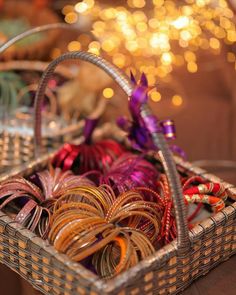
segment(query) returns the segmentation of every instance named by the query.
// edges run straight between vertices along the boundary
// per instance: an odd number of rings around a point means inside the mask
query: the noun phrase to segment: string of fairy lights
[[[72,5],[66,5],[62,10],[66,22],[71,24],[75,23],[93,33],[96,38],[96,41],[86,34],[81,34],[76,41],[74,40],[68,44],[68,51],[79,50],[86,47],[88,51],[98,55],[101,54],[107,57],[116,65],[128,73],[132,70],[134,74],[144,72],[147,76],[150,85],[154,85],[157,80],[164,79],[173,71],[174,67],[186,65],[188,72],[195,73],[198,71],[198,50],[211,50],[215,54],[220,54],[221,50],[223,44],[232,45],[236,42],[236,33],[234,19],[234,15],[226,0],[187,0],[183,1],[159,0],[126,0],[127,6],[113,6],[112,3],[105,5],[98,1],[92,0],[84,0]],[[179,107],[182,103],[182,97],[176,94],[172,99],[172,104]],[[236,59],[235,54],[229,50],[227,53],[227,60],[235,65]],[[161,100],[161,94],[154,90],[151,94],[152,100],[156,102]],[[105,89],[103,93],[105,97],[109,98],[113,96],[113,89]]]

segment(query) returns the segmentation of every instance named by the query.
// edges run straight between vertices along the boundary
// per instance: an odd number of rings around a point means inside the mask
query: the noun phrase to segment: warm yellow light
[[[146,4],[145,0],[133,0],[133,6],[137,8],[143,8]]]
[[[232,52],[228,52],[227,55],[227,61],[230,62],[235,62],[236,60],[235,54]]]
[[[209,44],[211,48],[215,49],[219,49],[220,47],[220,43],[218,39],[214,38],[210,38]]]
[[[147,21],[147,17],[143,11],[135,11],[132,16],[133,19],[135,23],[145,21],[143,22]]]
[[[215,27],[215,26],[214,22],[209,20],[210,21],[206,21],[205,26],[209,31],[213,31]]]
[[[214,33],[217,38],[222,39],[226,37],[226,33],[224,29],[220,27],[216,27],[218,28],[215,28]]]
[[[80,42],[76,41],[71,41],[68,45],[67,47],[69,51],[77,51],[81,50],[81,46]]]
[[[92,8],[94,6],[95,2],[94,0],[84,0],[83,2],[87,4],[88,8]]]
[[[111,88],[105,88],[103,91],[103,95],[105,98],[109,98],[108,99],[113,97],[114,93],[113,89]]]
[[[206,0],[196,0],[196,2],[197,6],[202,7],[203,7],[210,2]]]
[[[128,51],[132,52],[138,49],[138,45],[136,41],[131,40],[127,42],[126,42],[125,46],[127,50],[130,50]]]
[[[113,41],[111,40],[105,40],[102,44],[102,49],[107,52],[108,52],[112,51],[115,47],[115,45]]]
[[[99,33],[100,31],[102,33],[105,29],[106,28],[106,24],[102,21],[98,21],[94,22],[93,26],[94,30],[95,30]]]
[[[188,16],[192,15],[194,12],[193,8],[189,5],[185,5],[182,7],[182,11],[183,15]]]
[[[186,41],[190,40],[192,37],[191,33],[187,30],[182,30],[184,31],[181,31],[180,35],[183,40]]]
[[[93,41],[89,44],[89,48],[95,48],[100,49],[101,47],[100,43],[97,41]]]
[[[148,85],[152,86],[155,85],[156,81],[155,76],[154,75],[150,73],[151,74],[147,74]]]
[[[225,29],[230,29],[232,24],[230,20],[225,17],[221,17],[220,20],[220,26]]]
[[[183,100],[181,96],[179,95],[174,95],[172,98],[172,104],[175,106],[181,106],[183,104]]]
[[[78,19],[78,17],[76,13],[74,12],[68,12],[70,13],[66,14],[65,19],[66,22],[70,24],[76,23]]]
[[[159,102],[161,99],[161,93],[156,91],[152,91],[150,95],[152,101],[157,102]]]
[[[118,53],[114,55],[113,58],[113,63],[117,66],[121,68],[123,68],[125,65],[125,60],[126,62],[125,57],[123,54],[119,53]]]
[[[188,26],[190,22],[189,18],[186,16],[182,16],[178,17],[174,22],[173,20],[172,24],[176,29],[181,29]]]
[[[127,3],[129,7],[134,8],[133,1],[134,0],[127,0]]]
[[[152,0],[154,5],[158,8],[162,6],[163,6],[165,0]]]
[[[65,16],[67,14],[74,11],[74,6],[71,5],[67,5],[63,7],[62,12]]]
[[[224,16],[231,19],[234,17],[234,12],[230,9],[224,9]]]
[[[108,19],[113,19],[116,15],[116,10],[113,8],[109,8],[104,10],[104,14],[107,20]]]
[[[148,23],[151,28],[154,29],[158,28],[159,22],[156,18],[153,18],[149,20]]]
[[[228,31],[227,32],[227,37],[228,41],[233,42],[235,42],[236,40],[236,31],[234,30],[230,30]]]
[[[87,3],[85,2],[80,2],[75,5],[75,9],[78,13],[82,13],[86,12],[86,11],[89,7]]]
[[[189,42],[185,40],[181,39],[180,38],[179,43],[180,47],[185,48],[187,48],[189,46]]]
[[[127,16],[126,12],[121,10],[122,11],[117,11],[116,16],[117,20],[120,22],[125,22],[127,20]]]
[[[88,49],[88,52],[92,53],[96,55],[100,55],[100,50],[98,48],[92,47]]]
[[[154,33],[151,38],[149,42],[152,47],[155,48],[159,48],[168,50],[170,46],[169,43],[169,39],[167,35],[163,33]]]
[[[147,24],[144,22],[140,22],[138,23],[137,23],[136,27],[138,31],[143,32],[145,32],[147,29]]]
[[[219,0],[219,6],[222,8],[226,8],[227,6],[227,2],[224,0]],[[209,1],[210,0],[208,0],[208,1]]]
[[[170,65],[172,62],[172,55],[168,52],[166,52],[162,54],[161,60],[164,65]]]
[[[139,48],[141,49],[146,48],[147,49],[149,45],[148,44],[147,39],[144,37],[140,37],[138,38],[137,39],[137,43]]]
[[[165,67],[163,66],[159,66],[158,68],[157,66],[156,72],[157,76],[160,76],[158,77],[163,78],[167,76],[167,71]]]
[[[55,59],[61,55],[61,49],[57,48],[54,48],[51,53],[50,55],[52,59]]]
[[[197,72],[198,68],[197,64],[194,62],[189,62],[188,61],[187,68],[190,73],[194,73]]]
[[[77,23],[85,27],[87,23],[87,29],[89,32],[89,26],[92,22],[92,32],[96,38],[95,43],[91,42],[91,36],[89,41],[83,41],[78,39],[84,48],[88,48],[88,51],[97,54],[102,50],[109,56],[118,67],[123,68],[126,72],[131,65],[137,67],[137,72],[144,71],[151,82],[158,78],[165,78],[172,71],[173,65],[179,66],[187,63],[187,68],[189,72],[194,73],[198,70],[196,50],[201,49],[214,49],[213,54],[220,54],[221,42],[224,42],[229,45],[236,42],[236,34],[235,25],[233,21],[233,14],[226,0],[219,0],[215,2],[211,0],[187,0],[180,2],[172,0],[126,0],[129,8],[125,5],[116,6],[112,4],[102,5],[98,1],[92,0],[81,0],[75,5],[73,10],[71,6],[66,5],[63,9],[63,13],[65,13],[67,22],[71,23],[78,22],[74,15],[75,11],[84,14],[83,19]],[[233,62],[233,57],[228,54],[227,59]]]
[[[190,51],[186,51],[184,54],[184,57],[187,62],[191,62],[191,61],[195,62],[196,61],[196,57],[195,53],[194,53]]]

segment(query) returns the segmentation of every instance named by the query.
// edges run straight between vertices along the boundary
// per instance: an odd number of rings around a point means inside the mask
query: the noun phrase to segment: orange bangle
[[[98,187],[88,187],[83,186],[70,190],[56,201],[53,212],[49,237],[50,241],[58,251],[63,252],[74,261],[81,261],[93,254],[92,261],[98,274],[106,278],[111,277],[123,271],[136,264],[139,260],[148,256],[155,251],[153,244],[157,239],[160,232],[162,216],[160,210],[160,205],[155,202],[149,201],[145,201],[143,196],[139,192],[134,190],[122,193],[117,198],[112,189],[106,185]]]

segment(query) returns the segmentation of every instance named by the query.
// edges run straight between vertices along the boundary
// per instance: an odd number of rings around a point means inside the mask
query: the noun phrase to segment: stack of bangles
[[[28,179],[22,178],[10,179],[0,184],[0,210],[15,212],[15,221],[21,224],[41,237],[48,240],[58,251],[64,253],[74,261],[79,262],[103,278],[110,278],[128,269],[136,264],[176,238],[177,232],[172,200],[166,175],[158,172],[155,166],[146,160],[144,156],[127,153],[123,153],[110,163],[110,168],[103,172],[91,170],[81,175],[74,175],[70,170],[64,171],[49,165],[49,169],[31,175]],[[183,193],[187,208],[191,202],[197,204],[195,211],[188,216],[189,228],[193,227],[194,221],[204,204],[210,205],[213,213],[217,213],[224,208],[227,196],[227,192],[221,184],[208,182],[199,176],[192,177],[182,177]]]
[[[57,250],[66,254],[74,261],[84,261],[87,257],[91,258],[90,262],[95,269],[96,273],[105,278],[111,277],[127,269],[154,252],[161,225],[161,209],[156,202],[145,201],[141,193],[135,191],[130,191],[122,193],[117,197],[109,186],[104,185],[99,187],[81,187],[69,191],[58,200],[55,205],[49,236],[49,240]]]

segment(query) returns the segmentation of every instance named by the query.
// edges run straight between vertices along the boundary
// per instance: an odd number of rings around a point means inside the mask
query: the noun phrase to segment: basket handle
[[[52,24],[41,25],[43,26],[38,26],[21,33],[10,39],[1,46],[0,47],[0,54],[1,54],[6,50],[17,42],[27,37],[40,32],[47,31],[54,29],[62,29],[79,30],[78,26],[74,25],[70,25],[65,23],[50,23]]]
[[[13,37],[6,42],[2,45],[0,47],[0,55],[6,51],[7,49],[19,41],[29,36],[39,33],[39,32],[48,31],[55,29],[63,29],[75,31],[81,31],[79,27],[76,25],[72,25],[64,23],[50,23],[52,24],[48,24],[40,26],[35,27],[19,34]],[[98,116],[102,114],[105,108],[106,104],[105,100],[100,100],[98,105],[92,115],[93,116]],[[96,39],[90,32],[86,32],[86,34],[90,34],[96,41]],[[55,104],[53,106],[53,110],[57,108]]]
[[[78,59],[92,63],[105,71],[110,76],[114,79],[128,96],[131,96],[133,90],[133,86],[130,82],[129,78],[115,66],[102,58],[90,53],[81,51],[66,53],[57,58],[50,63],[44,73],[39,83],[38,89],[36,93],[35,102],[35,119],[34,123],[35,141],[35,147],[36,157],[40,153],[41,145],[41,108],[46,88],[49,81],[57,65],[64,61],[74,59]],[[162,133],[153,132],[151,136],[156,147],[160,148],[160,155],[166,175],[167,175],[168,180],[173,199],[174,207],[176,215],[177,231],[177,242],[178,250],[185,254],[190,245],[190,240],[187,223],[186,212],[179,176],[177,172],[175,163],[167,143]],[[143,117],[150,114],[150,110],[147,104],[142,106],[141,115]]]

